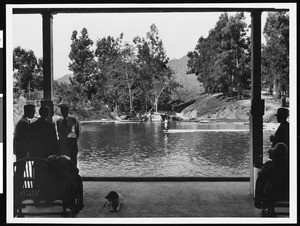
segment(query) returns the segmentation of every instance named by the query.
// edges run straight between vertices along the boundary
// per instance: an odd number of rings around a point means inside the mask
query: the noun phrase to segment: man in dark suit
[[[41,106],[39,110],[40,118],[38,118],[35,122],[31,123],[30,128],[30,132],[32,140],[32,147],[29,153],[31,157],[35,157],[46,158],[51,155],[59,153],[58,152],[57,136],[56,134],[55,125],[47,120],[48,117],[50,113],[50,111],[49,107],[45,106]]]
[[[13,151],[16,156],[16,160],[27,157],[27,155],[30,149],[30,139],[31,139],[29,131],[30,119],[34,118],[35,112],[35,106],[30,104],[24,106],[24,114],[20,120],[17,123],[14,130],[14,135],[13,142],[14,146]]]
[[[284,108],[279,108],[276,115],[278,123],[280,123],[280,124],[274,135],[272,135],[270,136],[270,140],[272,143],[272,147],[275,147],[276,144],[280,142],[281,142],[285,144],[289,147],[289,123],[287,120],[289,113],[288,109]]]

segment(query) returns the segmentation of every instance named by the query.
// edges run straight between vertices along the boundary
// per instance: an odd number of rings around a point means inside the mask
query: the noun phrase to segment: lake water
[[[163,133],[164,124],[160,122],[147,122],[145,123],[126,123],[82,124],[82,133],[79,142],[78,167],[82,176],[117,177],[127,176],[132,177],[165,177],[169,176],[190,177],[215,177],[219,176],[242,177],[249,177],[250,161],[250,137],[249,126],[242,123],[237,124],[229,123],[212,123],[212,124],[192,122],[172,122],[169,127],[171,129],[196,130],[205,129],[205,132]],[[273,132],[268,132],[264,133],[264,150],[267,150],[270,145],[269,136]],[[264,159],[268,157],[264,152]],[[225,132],[224,129],[231,130]]]

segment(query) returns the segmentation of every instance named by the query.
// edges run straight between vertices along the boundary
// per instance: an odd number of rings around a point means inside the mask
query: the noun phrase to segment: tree
[[[268,88],[271,92],[275,92],[276,97],[280,98],[280,95],[284,100],[289,88],[289,14],[286,12],[276,12],[272,13],[269,13],[266,22],[263,32],[267,43],[263,46],[262,55],[262,67],[263,65],[262,76],[263,83],[264,88]]]
[[[122,47],[121,54],[121,62],[125,69],[125,73],[122,73],[123,81],[125,82],[128,93],[129,101],[129,110],[131,113],[134,109],[133,108],[133,103],[136,98],[138,98],[137,95],[139,87],[136,85],[136,81],[139,79],[139,75],[137,70],[136,59],[135,50],[133,46],[127,43],[124,43]]]
[[[194,51],[188,52],[187,56],[189,57],[188,64],[188,69],[187,73],[191,74],[192,73],[196,74],[198,81],[202,83],[204,87],[206,92],[214,92],[217,90],[222,89],[223,93],[227,93],[228,86],[225,75],[223,75],[223,71],[222,66],[218,58],[222,52],[220,46],[222,39],[222,30],[226,25],[229,19],[228,14],[224,12],[219,18],[214,28],[210,30],[207,39],[202,36],[199,39]]]
[[[243,66],[246,67],[242,63],[246,63],[250,58],[249,50],[250,44],[250,39],[247,35],[247,24],[243,21],[245,20],[244,13],[238,13],[234,16],[230,16],[228,21],[226,25],[222,30],[222,35],[221,48],[222,52],[220,55],[221,60],[223,63],[223,67],[227,76],[229,82],[229,86],[232,90],[236,90],[238,93],[238,99],[241,99],[243,85],[242,82],[246,79],[242,76],[250,77],[250,73],[243,73]]]
[[[136,44],[138,52],[137,56],[137,60],[142,83],[141,87],[144,98],[145,96],[146,110],[148,110],[147,104],[148,100],[153,107],[156,112],[158,111],[159,99],[162,94],[166,91],[166,87],[170,87],[170,79],[172,75],[172,71],[167,65],[169,59],[168,58],[164,49],[163,43],[159,36],[158,30],[155,24],[150,25],[150,31],[146,33],[146,38],[134,37],[134,43]]]
[[[35,90],[35,89],[40,90],[44,89],[43,88],[43,82],[42,63],[42,59],[37,59],[33,51],[32,50],[28,50],[28,51],[19,46],[13,49],[13,65],[14,73],[15,87],[25,91],[26,92],[31,92]]]
[[[224,95],[231,94],[235,89],[238,93],[238,98],[241,98],[242,89],[249,87],[250,71],[248,71],[250,59],[249,49],[250,43],[250,39],[247,35],[246,23],[244,21],[245,18],[243,13],[238,13],[234,16],[229,16],[226,12],[219,17],[219,18],[214,29],[211,29],[207,38],[200,37],[194,51],[188,52],[188,73],[195,73],[198,79],[204,86],[206,91],[209,92],[222,91]]]
[[[63,102],[66,103],[68,103],[70,105],[75,102],[77,101],[81,101],[86,102],[86,97],[84,97],[84,93],[72,84],[63,83],[59,83],[56,81],[54,81],[53,86],[54,94],[55,98],[54,99],[57,105]]]
[[[109,36],[105,38],[99,39],[96,44],[95,55],[98,61],[97,64],[98,69],[98,73],[95,74],[96,78],[97,93],[97,97],[103,100],[107,104],[111,106],[115,106],[115,111],[117,111],[117,106],[124,101],[121,99],[124,98],[124,86],[120,85],[121,78],[120,76],[122,72],[121,49],[121,45],[123,34],[119,34],[121,35],[117,38]]]
[[[213,77],[212,79],[213,71],[213,65],[216,60],[217,52],[217,48],[213,48],[209,47],[212,46],[215,40],[211,38],[211,36],[209,35],[207,39],[205,39],[202,35],[199,39],[194,51],[190,51],[187,55],[189,59],[188,60],[188,69],[187,73],[190,74],[194,74],[196,75],[199,82],[202,83],[205,88],[207,92],[211,89],[212,91]],[[211,29],[210,34],[214,32]]]
[[[94,59],[94,53],[92,49],[93,41],[89,38],[87,29],[83,28],[81,32],[81,36],[77,37],[77,32],[78,31],[74,30],[70,40],[72,40],[71,49],[69,56],[71,62],[69,65],[69,69],[73,72],[74,76],[70,80],[73,85],[77,86],[81,86],[81,88],[86,94],[89,101],[94,93],[95,94],[97,90],[94,84],[95,79],[95,75],[97,72],[96,62]]]

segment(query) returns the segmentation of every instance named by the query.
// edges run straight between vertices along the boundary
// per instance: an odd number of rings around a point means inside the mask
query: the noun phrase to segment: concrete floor
[[[114,220],[134,220],[157,219],[175,221],[194,219],[194,220],[221,218],[239,218],[243,219],[250,218],[262,218],[261,210],[254,208],[254,199],[250,192],[250,187],[249,182],[152,182],[87,182],[83,182],[84,192],[84,209],[72,217],[83,219],[83,222],[94,221],[100,220],[100,222]],[[124,203],[119,212],[110,212],[109,208],[102,205],[106,202],[105,196],[112,190],[117,191],[123,195]],[[46,208],[36,207],[26,207],[23,212],[34,212],[61,211],[62,207],[50,207]],[[53,216],[49,215],[45,217],[60,217],[59,215]],[[36,218],[42,216],[30,216],[26,216]]]

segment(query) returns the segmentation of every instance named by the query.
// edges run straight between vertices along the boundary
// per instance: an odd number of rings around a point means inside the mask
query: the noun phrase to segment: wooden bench
[[[50,167],[49,161],[45,159],[33,157],[28,157],[19,160],[14,163],[14,216],[20,217],[24,217],[25,214],[29,215],[38,214],[36,215],[43,214],[59,214],[63,216],[67,216],[71,212],[67,212],[68,203],[66,201],[63,192],[59,192],[59,185],[53,184],[53,180],[48,176]],[[33,213],[29,211],[24,212],[21,210],[27,206],[37,206],[41,207],[62,206],[62,211],[58,212],[51,212]],[[51,194],[51,198],[49,198],[49,190]],[[55,190],[54,192],[51,191]]]

